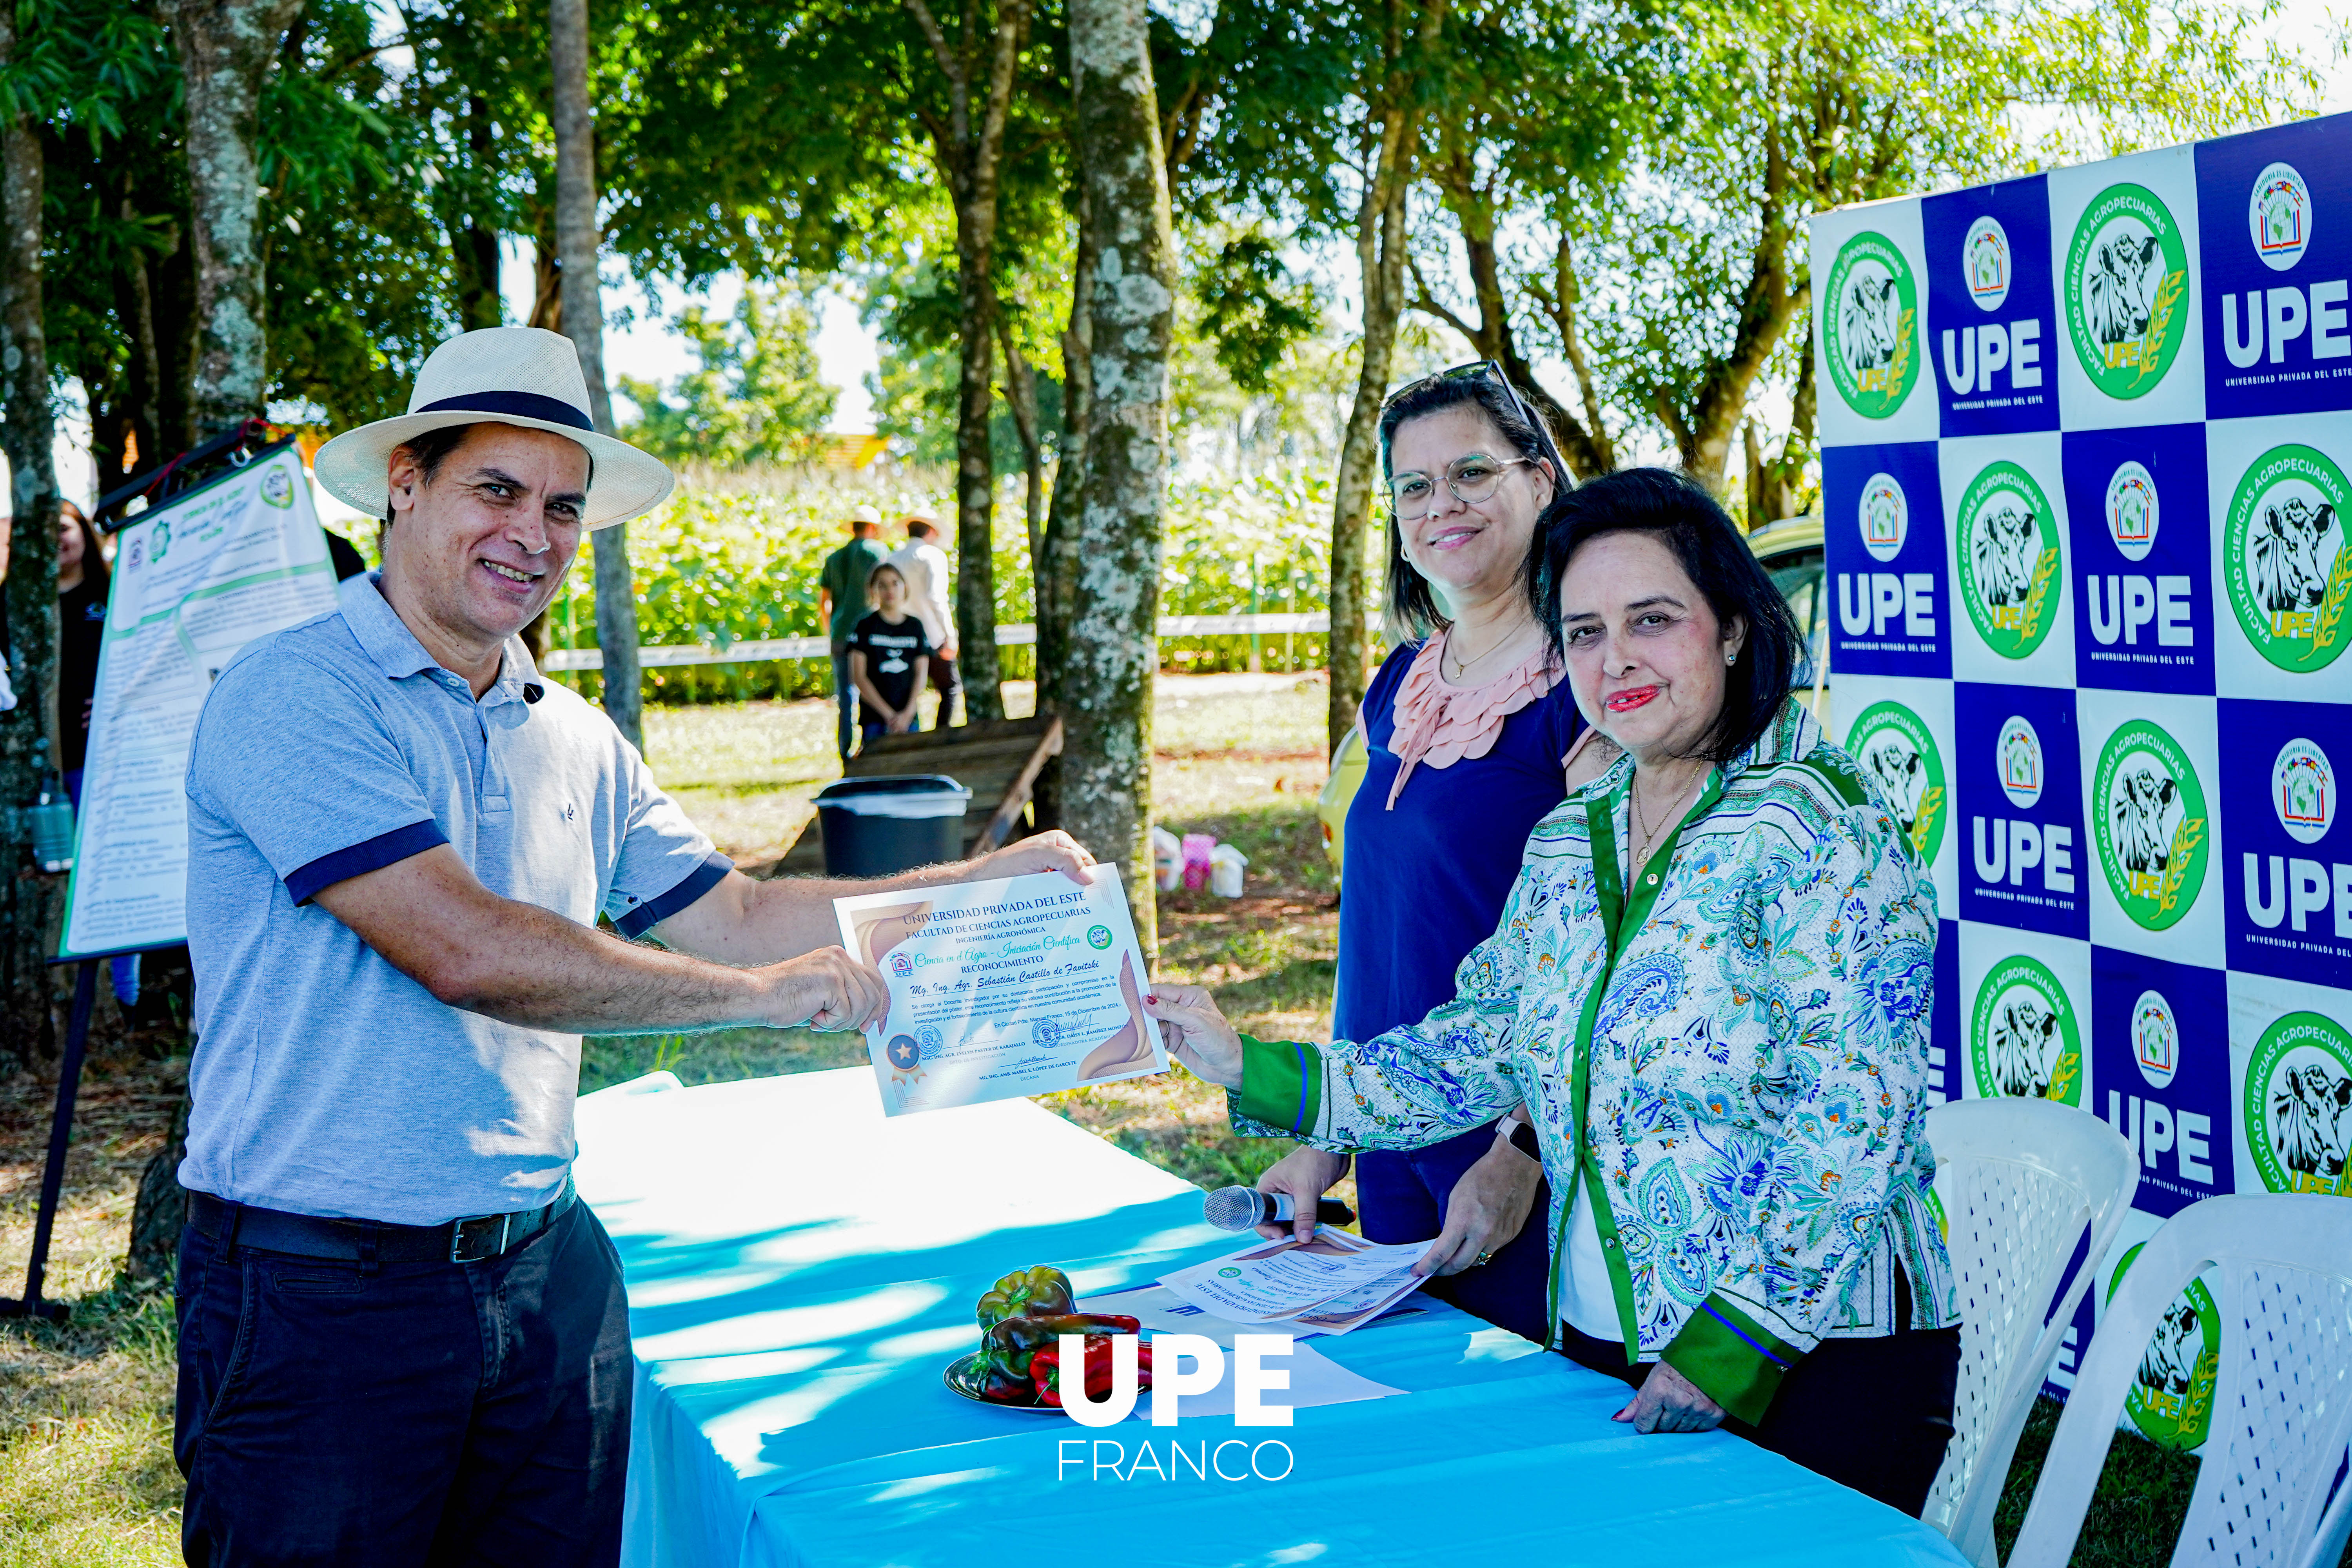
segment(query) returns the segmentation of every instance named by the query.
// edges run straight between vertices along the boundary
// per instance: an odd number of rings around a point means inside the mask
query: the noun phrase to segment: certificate
[[[1057,872],[840,898],[834,902],[845,949],[881,972],[889,991],[888,1009],[866,1036],[887,1114],[894,1115],[1038,1094],[1161,1072],[1167,1066],[1159,1031],[1141,1005],[1148,977],[1116,867],[1097,866],[1087,888]]]

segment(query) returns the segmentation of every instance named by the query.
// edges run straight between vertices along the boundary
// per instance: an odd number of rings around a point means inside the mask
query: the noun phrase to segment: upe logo
[[[1998,656],[2014,659],[2026,658],[2042,646],[2055,621],[2054,608],[2060,583],[2061,550],[2056,517],[2045,493],[2028,471],[2013,462],[2000,459],[1987,466],[1964,490],[1959,504],[1958,577],[1963,605],[1984,643]]]
[[[2314,1012],[2296,1012],[2280,1017],[2263,1034],[2248,1064],[2241,1109],[2247,1143],[2264,1184],[2272,1192],[2352,1194],[2352,1177],[2347,1177],[2347,1153],[2352,1153],[2352,1037],[2338,1022]]]
[[[2293,165],[2276,161],[2261,171],[2250,192],[2248,214],[2251,236],[2258,257],[2273,270],[2284,271],[2295,266],[2307,249],[2315,211],[2307,183]]]
[[[912,973],[913,964],[908,955],[903,952],[894,952],[889,960],[893,974],[903,976]]]
[[[2004,228],[1997,219],[1988,215],[1979,217],[1969,228],[1963,243],[1962,269],[1970,300],[1986,312],[1997,310],[2005,300],[2011,287],[2013,259]]]
[[[1900,485],[1892,476],[1882,472],[1873,475],[1862,489],[1858,516],[1861,539],[1865,549],[1874,560],[1891,562],[1899,552],[1907,535],[1907,501]]]
[[[1901,406],[1916,379],[1916,286],[1910,268],[1895,244],[1882,234],[1864,232],[1846,241],[1832,266],[1824,302],[1825,356],[1832,382],[1849,407],[1865,418],[1886,418]]]
[[[2274,759],[2272,784],[2272,801],[2280,826],[2299,844],[2314,844],[2326,836],[2330,828],[2336,800],[2332,766],[2325,752],[2313,742],[2299,738],[2288,741]]]
[[[2342,516],[2352,504],[2352,483],[2328,457],[2311,447],[2290,443],[2267,451],[2251,467],[2237,488],[2225,523],[2223,550],[2229,597],[2239,626],[2257,651],[2276,668],[2300,674],[2325,668],[2341,654],[2352,632],[2347,619],[2347,598],[2352,598],[2352,550],[2347,550]]]
[[[2091,202],[2079,221],[2069,247],[2064,277],[2065,313],[2077,360],[2095,388],[2112,398],[2135,399],[2154,389],[2179,358],[2188,321],[2188,272],[2185,247],[2179,228],[2163,202],[2147,188],[2129,183],[2111,186]]]
[[[2208,1435],[2218,1374],[2220,1330],[2217,1304],[2202,1282],[2193,1280],[2163,1313],[2126,1397],[2126,1412],[2141,1433],[2158,1445],[2184,1452],[2200,1448]],[[2145,1244],[2134,1245],[2121,1258],[2106,1289],[2109,1301]]]
[[[2170,1005],[2159,993],[2151,990],[2141,993],[2131,1016],[2130,1038],[2136,1062],[2147,1084],[2158,1090],[2167,1088],[2176,1076],[2179,1065],[2179,1030]]]
[[[2048,968],[2031,957],[2017,955],[1997,963],[1981,984],[1970,1023],[1970,1056],[1974,1079],[1980,1095],[2048,1099],[2074,1107],[2080,1104],[2083,1085],[2081,1043],[2075,1013],[2061,984]]]
[[[2185,916],[2200,894],[2210,851],[2210,817],[2200,782],[2183,748],[2159,726],[2145,721],[2131,721],[2119,727],[2102,750],[2095,769],[2092,799],[2096,815],[2093,826],[2103,872],[2122,910],[2136,924],[2148,931],[2167,930]]]
[[[2032,723],[2021,715],[2013,715],[2002,724],[1996,742],[1996,766],[2001,788],[2012,805],[2023,810],[2036,805],[2044,784],[2044,762],[2042,749]]]
[[[2159,507],[2158,492],[2151,474],[2137,461],[2126,461],[2116,468],[2107,486],[2105,500],[2105,513],[2111,538],[2126,559],[2135,562],[2144,560],[2153,548],[2159,522]]]
[[[1920,863],[1933,867],[1939,852],[1948,818],[1946,768],[1931,733],[1917,715],[1898,702],[1884,701],[1864,709],[1849,731],[1845,749],[1879,785]]]

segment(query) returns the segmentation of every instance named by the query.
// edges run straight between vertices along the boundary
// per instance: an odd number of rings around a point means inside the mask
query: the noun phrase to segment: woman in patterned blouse
[[[1537,825],[1497,930],[1461,963],[1456,995],[1421,1021],[1358,1043],[1262,1042],[1237,1035],[1200,989],[1165,985],[1148,1004],[1188,1067],[1228,1089],[1235,1131],[1338,1150],[1422,1147],[1526,1102],[1552,1194],[1551,1316],[1564,1353],[1636,1389],[1619,1417],[1643,1432],[1727,1428],[1916,1515],[1924,1505],[1950,1433],[1959,1336],[1948,1261],[1928,1200],[1935,1165],[1924,1132],[1936,909],[1932,887],[1884,798],[1789,691],[1799,640],[1785,605],[1711,495],[1679,475],[1636,468],[1595,480],[1556,503],[1530,589],[1585,719],[1627,753]]]

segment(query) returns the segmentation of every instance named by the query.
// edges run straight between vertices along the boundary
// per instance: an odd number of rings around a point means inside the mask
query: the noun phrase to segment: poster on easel
[[[240,468],[136,516],[120,530],[93,701],[86,773],[60,959],[156,949],[184,942],[187,845],[184,776],[196,721],[213,680],[247,642],[335,608],[335,578],[299,455],[291,442],[262,450]]]

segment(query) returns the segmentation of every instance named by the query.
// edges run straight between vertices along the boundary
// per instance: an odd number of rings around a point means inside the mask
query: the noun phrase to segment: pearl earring
[[[1726,665],[1736,665],[1738,655],[1737,650],[1727,651]]]

